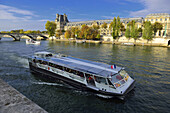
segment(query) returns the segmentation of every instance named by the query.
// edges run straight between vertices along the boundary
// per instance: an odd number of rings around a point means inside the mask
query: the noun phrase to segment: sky
[[[48,20],[51,21],[55,21],[56,16],[57,12],[59,14],[64,14],[64,13],[68,16],[68,20],[72,22],[77,21],[97,20],[102,19],[113,19],[113,18],[118,16],[122,18],[137,17],[144,17],[149,14],[154,13],[169,13],[170,15],[170,0],[0,0],[0,31],[7,31],[20,29],[29,30],[45,30],[45,24]]]

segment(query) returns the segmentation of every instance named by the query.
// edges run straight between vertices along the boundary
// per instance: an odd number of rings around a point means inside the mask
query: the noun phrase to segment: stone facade
[[[71,27],[77,27],[82,28],[80,27],[84,24],[89,26],[90,27],[94,25],[99,25],[100,27],[99,32],[100,30],[100,34],[106,36],[111,36],[112,30],[113,29],[109,29],[109,26],[110,24],[113,20],[114,19],[99,20],[86,21],[74,22],[69,22],[67,18],[67,15],[66,14],[62,15],[57,14],[56,16],[56,20],[55,21],[57,25],[57,29],[55,30],[66,30],[64,31],[71,29]],[[166,13],[158,13],[154,14],[150,14],[146,16],[146,18],[141,17],[131,18],[121,18],[120,20],[123,24],[125,27],[126,28],[128,23],[133,20],[135,20],[137,28],[143,28],[143,22],[146,21],[151,21],[152,24],[156,22],[156,21],[163,24],[163,30],[157,32],[156,36],[161,36],[161,38],[164,34],[165,30],[165,26],[167,25],[167,29],[166,34],[168,36],[170,36],[170,14]],[[106,24],[107,22],[107,28],[105,29],[100,26],[105,22]]]
[[[163,29],[160,31],[158,30],[156,34],[157,37],[163,37],[163,36],[165,32],[165,26],[166,28],[166,36],[170,36],[170,14],[166,13],[157,13],[153,14],[150,14],[146,16],[145,21],[149,21],[153,24],[156,22],[158,22],[162,24],[163,25]]]
[[[57,26],[56,27],[56,31],[59,30],[64,30],[64,25],[65,27],[68,22],[69,24],[69,22],[67,18],[67,15],[66,14],[62,15],[56,14],[56,17],[55,22]]]

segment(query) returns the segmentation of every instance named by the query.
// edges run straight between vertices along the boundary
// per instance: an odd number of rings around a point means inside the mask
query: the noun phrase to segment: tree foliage
[[[117,19],[116,23],[117,21],[116,26],[116,37],[119,37],[119,34],[121,26],[120,17],[118,15]]]
[[[99,25],[93,25],[92,28],[96,30],[98,30],[100,28]]]
[[[71,31],[69,30],[68,29],[65,33],[65,38],[68,38],[66,39],[71,38]]]
[[[61,30],[57,30],[56,33],[56,37],[60,37],[63,33],[63,31]]]
[[[99,35],[97,34],[99,34],[98,30],[93,28],[94,27],[89,27],[86,25],[82,25],[81,29],[78,35],[78,38],[90,40],[91,39],[98,39]],[[98,37],[97,38],[97,36],[98,36]]]
[[[113,39],[116,39],[116,17],[114,17],[112,27],[112,31],[113,29],[112,35]]]
[[[76,38],[78,35],[80,31],[78,27],[72,27],[71,30],[71,36],[72,38]]]
[[[135,21],[131,21],[131,31],[130,33],[131,37],[134,39],[135,43],[138,38],[139,34],[138,30],[135,25]]]
[[[49,35],[50,36],[54,36],[56,28],[56,26],[55,22],[50,21],[52,22],[48,21],[47,22],[45,25],[45,29],[46,28]]]
[[[120,19],[118,15],[117,20],[116,17],[114,17],[112,25],[113,32],[112,33],[113,39],[117,39],[119,36],[121,25]]]
[[[125,32],[125,37],[129,40],[131,38],[130,33],[130,26],[128,25]]]
[[[153,25],[154,36],[155,34],[156,36],[156,32],[159,30],[162,30],[163,28],[162,24],[158,22],[155,22]]]
[[[112,21],[109,25],[109,29],[111,30],[113,26],[113,22]]]
[[[104,22],[101,27],[105,29],[107,28],[107,23]]]
[[[120,30],[121,32],[126,31],[125,27],[121,21],[120,28]]]
[[[152,40],[153,38],[153,29],[151,24],[150,21],[146,21],[144,25],[144,28],[142,34],[143,34],[142,37],[148,41]]]

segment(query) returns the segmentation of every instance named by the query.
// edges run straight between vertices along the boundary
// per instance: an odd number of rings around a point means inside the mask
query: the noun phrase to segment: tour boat
[[[37,73],[36,75],[43,77],[46,76],[46,77],[56,79],[66,83],[77,88],[94,92],[101,95],[114,97],[113,96],[124,98],[127,93],[131,91],[134,87],[135,80],[128,75],[128,74],[123,67],[119,67],[115,65],[109,65],[104,63],[96,62],[88,60],[81,59],[70,56],[65,55],[58,53],[59,54],[55,54],[48,52],[36,52],[32,57],[28,58],[30,70],[33,73]]]
[[[26,39],[26,44],[32,44],[39,45],[40,43],[40,41],[36,41],[31,39]]]

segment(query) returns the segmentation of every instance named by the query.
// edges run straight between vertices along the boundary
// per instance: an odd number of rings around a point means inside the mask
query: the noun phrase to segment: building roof
[[[89,73],[101,76],[106,77],[113,75],[119,72],[122,68],[122,67],[115,66],[117,67],[113,69],[111,69],[111,65],[106,64],[104,63],[96,62],[88,60],[81,59],[69,56],[65,56],[67,57],[51,57],[50,59],[46,59],[46,61],[49,60],[49,62],[60,65],[66,67],[80,71],[87,73]]]
[[[80,25],[87,24],[91,24],[95,22],[100,23],[98,24],[103,24],[104,22],[109,24],[110,23],[114,20],[112,19],[107,19],[103,20],[94,20],[86,21],[72,22],[67,23],[67,25],[78,25],[82,24]],[[137,22],[141,22],[142,23],[143,22],[143,18],[141,17],[137,17],[135,18],[120,18],[120,21],[124,23],[126,23],[130,21],[135,20]]]
[[[162,16],[166,17],[170,17],[170,14],[168,13],[152,13],[154,14],[150,14],[145,17],[147,18],[154,17],[158,17]]]

